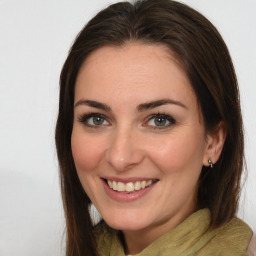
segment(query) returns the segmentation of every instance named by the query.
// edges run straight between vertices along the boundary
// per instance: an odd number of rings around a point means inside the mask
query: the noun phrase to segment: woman
[[[247,255],[247,248],[252,235],[250,228],[242,221],[234,217],[237,211],[244,154],[243,130],[236,76],[228,50],[217,30],[206,18],[186,5],[171,0],[148,0],[138,1],[133,4],[126,2],[115,4],[100,12],[85,26],[76,39],[69,53],[61,74],[59,112],[56,130],[56,143],[60,167],[62,192],[67,226],[67,255],[237,255]],[[92,203],[99,211],[103,220],[94,228],[90,216],[90,207]]]

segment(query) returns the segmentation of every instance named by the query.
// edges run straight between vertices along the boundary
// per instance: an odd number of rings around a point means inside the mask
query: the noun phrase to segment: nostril
[[[120,171],[124,171],[129,170],[133,168],[139,164],[143,161],[144,157],[143,153],[140,151],[135,149],[129,150],[125,149],[127,150],[121,151],[116,151],[108,152],[106,156],[106,159],[107,163],[111,165],[115,170]]]

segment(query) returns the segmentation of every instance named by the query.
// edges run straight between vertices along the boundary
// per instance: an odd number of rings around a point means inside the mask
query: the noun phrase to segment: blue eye
[[[90,114],[81,116],[78,121],[89,127],[97,128],[103,126],[108,126],[110,124],[106,119],[105,117],[99,114],[93,113]]]
[[[158,114],[151,116],[148,120],[147,125],[154,127],[152,128],[161,129],[166,128],[177,122],[170,116],[165,114]]]

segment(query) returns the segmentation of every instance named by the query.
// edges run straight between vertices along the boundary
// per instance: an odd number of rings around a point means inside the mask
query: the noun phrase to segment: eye
[[[100,114],[96,113],[91,113],[89,114],[80,116],[78,121],[89,127],[97,128],[102,126],[106,126],[110,125],[110,124],[104,116]]]
[[[155,129],[163,129],[168,127],[177,122],[170,116],[165,114],[157,114],[155,115],[150,116],[147,122],[147,125],[153,127]]]

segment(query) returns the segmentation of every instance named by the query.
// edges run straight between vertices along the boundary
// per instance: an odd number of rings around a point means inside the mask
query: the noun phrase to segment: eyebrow
[[[182,103],[181,102],[169,99],[162,99],[154,101],[153,101],[141,104],[137,106],[137,110],[140,112],[151,109],[164,105],[170,104],[177,105],[179,106],[187,109],[187,107]]]
[[[74,106],[75,107],[82,105],[86,105],[91,107],[96,108],[109,112],[111,111],[111,108],[107,105],[103,103],[98,102],[93,100],[87,100],[81,99],[83,100],[80,100],[77,102],[76,103]]]
[[[136,107],[137,111],[140,112],[155,108],[160,106],[170,104],[177,105],[179,106],[187,109],[187,107],[182,103],[181,102],[169,99],[160,99],[158,100],[152,101],[144,103],[141,104]],[[110,107],[107,105],[103,103],[101,103],[97,101],[91,100],[86,100],[82,99],[77,102],[76,103],[74,106],[75,107],[82,105],[86,105],[91,107],[100,109],[105,111],[110,112],[112,111]]]

